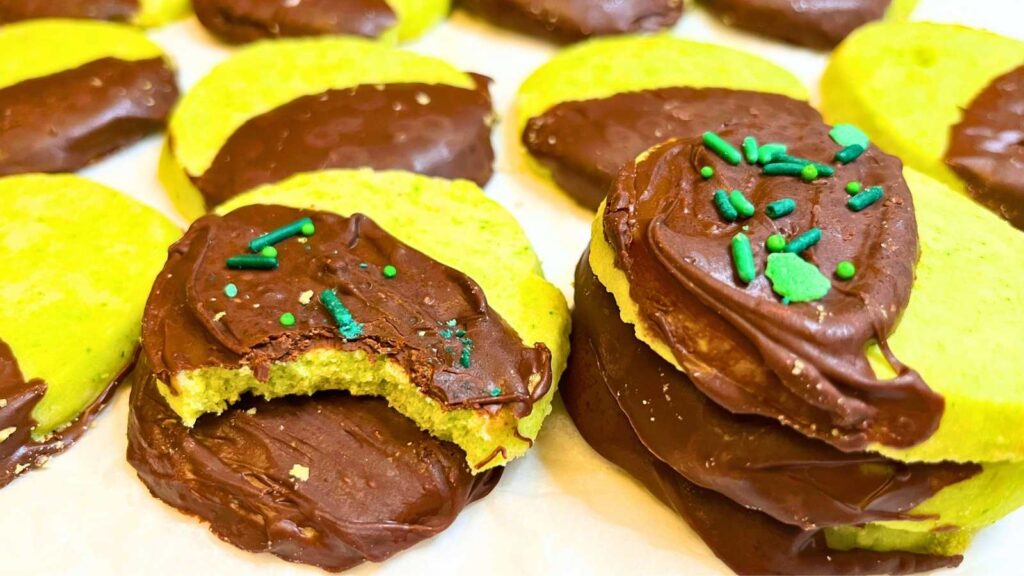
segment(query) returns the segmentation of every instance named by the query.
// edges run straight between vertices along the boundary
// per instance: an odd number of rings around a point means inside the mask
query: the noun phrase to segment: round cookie
[[[144,27],[153,27],[163,25],[186,16],[190,12],[189,0],[0,0],[0,25],[26,20],[54,18],[85,19],[98,20],[132,24]]]
[[[683,0],[533,0],[462,0],[461,7],[500,26],[563,42],[571,42],[594,36],[613,35],[640,32],[651,32],[671,27],[679,20],[684,8]]]
[[[160,49],[137,30],[117,24],[66,20],[40,20],[0,27],[0,108],[5,112],[0,121],[0,175],[40,172],[72,172],[163,128],[178,95],[174,72]]]
[[[1024,61],[1024,42],[965,27],[927,23],[900,23],[868,26],[852,36],[836,50],[821,80],[822,110],[831,122],[857,124],[881,147],[899,156],[910,165],[976,198],[1019,228],[1024,228],[1024,152],[1013,143],[1020,141],[1020,103],[1024,98],[1021,78]]]
[[[469,179],[482,186],[491,178],[493,158],[490,135],[493,114],[485,80],[460,71],[439,60],[390,48],[364,40],[335,38],[265,42],[245,48],[204,77],[182,101],[172,117],[159,174],[180,213],[191,219],[240,193],[260,185],[277,182],[297,173],[333,168],[362,168],[410,170],[431,176]]]
[[[134,363],[139,335],[139,322],[150,285],[165,257],[167,247],[181,232],[160,214],[112,190],[78,177],[30,175],[0,178],[0,201],[5,207],[0,217],[0,245],[5,255],[0,264],[0,294],[5,302],[0,315],[0,487],[25,470],[43,465],[49,457],[69,447],[83,433],[110,396],[125,371]]]
[[[283,0],[193,0],[192,4],[199,22],[216,36],[230,43],[243,43],[265,38],[331,35],[348,35],[376,38],[407,40],[413,39],[445,17],[450,10],[450,0],[431,0],[426,2],[415,0],[306,0],[302,3]]]

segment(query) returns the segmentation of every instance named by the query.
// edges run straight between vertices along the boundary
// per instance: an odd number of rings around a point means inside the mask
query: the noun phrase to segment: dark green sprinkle
[[[461,338],[465,336],[467,334],[465,330],[461,329],[460,329],[455,332],[455,336]]]
[[[764,165],[772,162],[776,156],[785,154],[788,149],[786,145],[779,143],[769,143],[759,147],[758,154],[758,163]]]
[[[773,234],[768,237],[766,241],[766,247],[769,252],[775,253],[782,252],[786,245],[786,241],[785,237],[779,234]]]
[[[253,240],[249,244],[249,248],[251,252],[258,253],[262,251],[265,247],[274,245],[280,242],[300,234],[309,235],[313,233],[306,234],[307,224],[312,231],[313,225],[311,218],[304,218],[290,224],[262,235]]]
[[[749,283],[753,281],[756,276],[756,266],[750,241],[746,234],[738,233],[732,238],[732,254],[735,269],[740,280],[745,283]]]
[[[731,165],[739,165],[743,157],[738,150],[729,143],[713,132],[708,131],[703,134],[703,142],[705,146],[714,152]]]
[[[764,166],[763,170],[763,174],[770,176],[802,176],[804,165],[796,163],[772,163]]]
[[[239,292],[237,287],[234,283],[230,283],[225,286],[224,290],[224,294],[229,298],[233,298],[237,296]]]
[[[493,397],[497,397],[501,395],[502,391],[500,387],[495,387],[490,390],[490,395]]]
[[[866,189],[850,198],[847,203],[848,207],[855,212],[859,212],[874,204],[884,196],[884,189],[880,186],[874,186]]]
[[[397,277],[398,272],[396,267],[392,265],[385,265],[382,271],[384,277],[389,279]]]
[[[733,190],[729,196],[730,203],[741,218],[750,218],[755,214],[756,210],[754,206],[745,196],[740,190]]]
[[[280,316],[279,321],[282,326],[289,327],[294,326],[296,322],[295,316],[291,313],[285,313]]]
[[[854,161],[860,157],[864,152],[864,148],[857,144],[852,144],[845,147],[838,151],[835,156],[835,161],[839,162],[845,165]]]
[[[363,269],[367,269],[369,266],[370,265],[364,262],[359,264],[359,268]]]
[[[243,269],[272,270],[278,268],[278,259],[259,255],[240,255],[228,258],[226,263],[229,268],[234,269]]]
[[[278,252],[276,248],[272,246],[265,246],[260,252],[261,255],[266,257],[275,258],[278,256]]]
[[[356,338],[362,334],[363,330],[363,325],[355,321],[350,311],[340,300],[332,290],[326,290],[321,293],[320,298],[321,302],[331,315],[339,327],[339,333],[347,340],[351,340]]]
[[[856,267],[851,261],[843,261],[838,263],[836,270],[836,276],[842,280],[849,280],[855,277],[856,273]]]
[[[783,250],[788,253],[799,254],[809,249],[817,244],[821,240],[822,234],[820,228],[814,227],[801,234],[789,242]]]
[[[808,164],[803,167],[801,171],[801,175],[802,179],[808,182],[815,180],[818,176],[819,172],[817,168],[814,164]]]
[[[780,218],[788,215],[795,211],[797,205],[795,200],[789,198],[785,198],[769,203],[765,209],[765,213],[769,218],[774,219]]]
[[[817,169],[819,176],[824,176],[829,177],[834,175],[834,169],[827,165],[803,158],[791,156],[784,154],[779,154],[774,156],[772,160],[769,164],[774,163],[799,164],[803,166],[812,165]]]
[[[743,139],[742,145],[743,151],[746,159],[749,164],[756,164],[758,161],[759,147],[756,138],[752,136],[748,136]]]
[[[452,331],[448,329],[444,329],[440,331],[439,332],[440,336],[445,339],[450,339],[452,336]]]
[[[847,184],[845,189],[848,194],[855,195],[862,191],[862,186],[861,182],[857,181],[852,181]]]
[[[720,216],[729,223],[734,221],[740,216],[730,201],[729,195],[723,190],[718,190],[714,193],[713,202]]]
[[[709,179],[714,176],[715,172],[711,166],[703,166],[700,171],[701,176],[705,179]]]
[[[471,367],[471,350],[468,348],[464,348],[461,353],[460,360],[460,364],[462,367],[467,369]]]

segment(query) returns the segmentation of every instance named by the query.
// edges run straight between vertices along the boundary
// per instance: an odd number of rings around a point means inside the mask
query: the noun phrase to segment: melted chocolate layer
[[[283,398],[268,402],[248,399],[219,416],[202,418],[191,431],[183,426],[158,392],[156,376],[140,361],[131,395],[128,458],[154,496],[209,523],[211,531],[227,542],[250,552],[270,552],[286,560],[340,572],[368,560],[379,562],[446,529],[466,505],[487,495],[501,478],[501,467],[473,476],[464,463],[465,454],[456,446],[433,438],[393,410],[382,399],[353,397],[343,393],[322,393],[313,398]]]
[[[719,131],[730,126],[745,127],[749,120],[761,124],[771,119],[780,124],[820,124],[820,115],[804,103],[780,95],[712,88],[704,89],[677,87],[624,93],[601,99],[560,103],[527,123],[522,139],[528,151],[550,170],[557,184],[584,206],[595,210],[606,195],[621,167],[631,163],[644,151],[673,137],[685,138],[698,136],[705,130]]]
[[[601,384],[604,378],[599,363],[589,361],[577,351],[587,346],[573,334],[573,349],[559,391],[567,410],[586,441],[599,453],[637,479],[657,497],[679,514],[722,561],[738,574],[905,574],[958,565],[963,558],[926,556],[900,552],[883,553],[864,550],[836,551],[828,548],[823,533],[815,530],[807,531],[777,522],[766,515],[743,507],[716,492],[698,487],[651,454],[641,442],[606,386]]]
[[[279,181],[297,173],[327,169],[368,167],[378,170],[406,170],[437,177],[469,179],[482,186],[491,178],[494,156],[490,139],[492,110],[485,80],[477,91],[443,85],[415,84],[367,85],[300,98],[246,122],[228,139],[205,174],[193,180],[210,207],[215,206],[245,191],[260,185]]]
[[[588,366],[584,373],[596,377],[614,398],[639,440],[656,457],[695,484],[719,493],[748,508],[758,510],[781,522],[806,529],[912,518],[907,512],[945,488],[981,472],[975,464],[908,465],[868,453],[846,454],[761,417],[733,415],[707,399],[686,377],[635,337],[633,327],[622,321],[614,299],[595,278],[585,255],[576,272],[572,366]]]
[[[608,199],[604,220],[605,235],[616,254],[616,264],[627,276],[644,325],[669,347],[698,389],[734,413],[766,415],[845,450],[863,450],[872,442],[904,448],[926,440],[938,427],[945,401],[929,389],[915,371],[900,364],[884,343],[908,302],[919,251],[913,202],[898,159],[871,148],[850,165],[835,165],[835,176],[806,183],[798,177],[763,175],[759,166],[728,164],[696,140],[674,141],[655,148],[644,160],[624,168]],[[822,239],[803,256],[830,276],[840,261],[853,261],[858,271],[855,280],[834,283],[830,292],[820,301],[787,305],[779,300],[764,274],[767,236],[778,233],[790,239],[815,226],[821,229]],[[838,150],[823,122],[779,122],[777,116],[751,117],[721,130],[719,135],[735,144],[752,134],[761,142],[783,142],[794,156],[828,162]],[[736,276],[729,248],[732,237],[742,230],[752,239],[759,276],[746,287]],[[718,213],[711,198],[716,190],[741,190],[759,211],[753,218],[727,223]],[[849,210],[843,186],[853,180],[885,188],[885,198],[861,213]],[[890,381],[877,380],[864,353],[871,341],[880,342],[898,376]],[[798,206],[792,214],[774,221],[764,214],[765,204],[792,197]],[[706,181],[700,174],[702,166],[713,166],[716,175]]]
[[[340,34],[376,38],[397,24],[397,15],[385,0],[302,0],[297,2],[292,0],[191,0],[197,17],[205,28],[227,42],[236,43],[249,42],[264,38],[293,37]]]
[[[73,172],[162,128],[178,96],[173,72],[162,58],[130,62],[111,58],[104,58],[64,72],[27,80],[0,90],[0,176],[37,172]]]
[[[683,9],[683,0],[461,0],[461,6],[499,25],[529,34],[552,38],[557,41],[570,42],[593,36],[655,31],[672,26],[681,16]]]
[[[974,198],[1007,220],[1018,229],[1024,230],[1024,65],[994,80],[971,104],[964,112],[961,122],[953,127],[949,147],[946,154],[946,163],[958,173],[967,183],[969,191]]]
[[[31,414],[46,392],[46,383],[39,379],[25,380],[10,347],[0,339],[0,439],[0,485],[1,489],[27,470],[42,467],[50,458],[72,446],[88,428],[93,419],[105,406],[134,363],[134,359],[90,405],[86,407],[72,423],[37,443],[30,434],[37,424]]]
[[[449,408],[509,405],[517,416],[524,417],[551,386],[551,355],[543,344],[526,348],[516,333],[488,305],[482,290],[473,280],[402,243],[361,214],[348,218],[335,214],[259,205],[241,208],[225,216],[208,215],[194,223],[182,240],[171,247],[169,258],[152,291],[143,321],[143,350],[159,378],[166,383],[178,372],[212,366],[251,367],[258,378],[267,378],[270,364],[291,359],[311,349],[325,347],[384,356],[401,364],[421,391]],[[246,252],[247,243],[261,234],[304,218],[312,218],[317,232],[302,242],[294,238],[278,244],[279,270],[228,270],[224,264],[229,257]],[[319,300],[320,293],[331,288],[363,328],[359,335],[347,340],[340,335],[338,325]],[[278,320],[284,313],[294,313],[295,326],[285,327]],[[381,270],[388,264],[396,266],[398,276],[386,279]],[[223,293],[228,282],[237,285],[238,297],[229,298]],[[304,292],[313,300],[305,306],[299,302]]]
[[[30,19],[57,18],[90,19],[124,22],[131,20],[139,9],[139,0],[0,0],[0,23],[8,23]]]
[[[853,0],[831,1],[783,0],[703,0],[705,5],[719,16],[726,24],[803,46],[820,49],[831,49],[857,28],[873,21],[882,19],[892,0]]]

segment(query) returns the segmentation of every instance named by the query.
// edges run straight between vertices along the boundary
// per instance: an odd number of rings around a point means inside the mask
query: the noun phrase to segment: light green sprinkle
[[[851,261],[843,261],[838,263],[836,270],[836,276],[842,280],[849,280],[855,277],[856,273],[856,267]]]
[[[766,247],[770,253],[775,253],[782,252],[787,244],[785,237],[779,234],[773,234],[768,237],[766,241]]]
[[[301,227],[300,231],[303,236],[312,236],[315,232],[315,225],[311,222],[305,222]]]
[[[801,175],[802,179],[808,182],[815,180],[819,174],[818,168],[813,164],[808,164],[803,167],[801,171]]]
[[[753,216],[756,211],[755,207],[745,196],[741,190],[733,190],[729,196],[729,201],[740,217],[745,218],[749,218]]]
[[[752,136],[746,136],[742,143],[743,152],[746,159],[749,164],[756,164],[758,160],[759,147],[756,138]]]
[[[781,297],[785,303],[806,302],[822,299],[831,289],[831,281],[821,273],[817,266],[807,262],[796,254],[790,253],[775,253],[769,255],[765,275],[771,280],[773,291]]]
[[[756,266],[750,241],[747,235],[742,233],[737,233],[733,238],[731,243],[733,260],[734,265],[737,275],[742,282],[748,284],[754,280],[756,276]]]
[[[870,145],[870,141],[867,135],[860,129],[856,126],[851,124],[836,124],[830,131],[829,135],[835,143],[842,147],[847,147],[853,145],[858,145],[864,150],[868,149]]]
[[[758,150],[758,163],[764,165],[770,163],[776,156],[786,154],[788,149],[786,145],[779,143],[769,143],[761,146]]]
[[[229,298],[234,298],[238,295],[239,291],[237,287],[234,283],[228,283],[224,288],[224,294]]]
[[[845,189],[848,194],[852,195],[856,195],[862,191],[862,183],[858,181],[852,181],[847,184]]]
[[[396,277],[398,273],[397,268],[391,264],[384,266],[382,272],[385,278],[391,279]]]
[[[714,176],[715,172],[711,166],[703,166],[700,170],[701,176],[705,179],[709,179]]]
[[[735,147],[715,133],[710,131],[703,134],[703,142],[705,146],[714,152],[731,165],[739,165],[742,159],[742,155]]]
[[[278,251],[275,247],[271,246],[266,246],[259,252],[262,256],[270,258],[276,258],[278,255]]]
[[[279,321],[282,326],[289,327],[294,326],[296,322],[295,314],[290,313],[285,313],[280,316]]]

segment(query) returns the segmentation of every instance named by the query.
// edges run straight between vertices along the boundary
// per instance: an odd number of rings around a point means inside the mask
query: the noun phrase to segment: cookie
[[[137,30],[117,24],[64,20],[38,20],[0,28],[0,123],[0,176],[38,172],[52,173],[76,171],[163,128],[178,96],[174,72],[159,48]],[[21,57],[28,52],[33,58]]]
[[[403,169],[437,177],[469,179],[482,186],[490,179],[494,156],[490,139],[492,113],[486,80],[459,71],[442,61],[356,39],[311,39],[268,42],[250,46],[213,70],[190,91],[172,117],[159,173],[180,213],[191,219],[243,192],[260,185],[276,182],[298,173],[333,168]]]
[[[0,25],[27,20],[57,18],[99,20],[130,24],[145,27],[151,27],[163,25],[186,16],[190,10],[188,0],[0,0]]]
[[[52,456],[71,446],[88,428],[93,418],[100,412],[136,356],[142,312],[148,290],[165,257],[167,247],[181,232],[161,215],[112,190],[77,177],[30,175],[0,178],[0,199],[5,207],[0,217],[0,245],[5,255],[0,265],[3,281],[0,291],[6,304],[0,312],[0,484],[6,485],[24,471],[41,466]]]
[[[571,42],[595,36],[614,35],[641,32],[652,32],[673,26],[681,17],[684,7],[682,0],[562,0],[462,0],[460,6],[472,13],[488,20],[496,25],[563,42]]]

